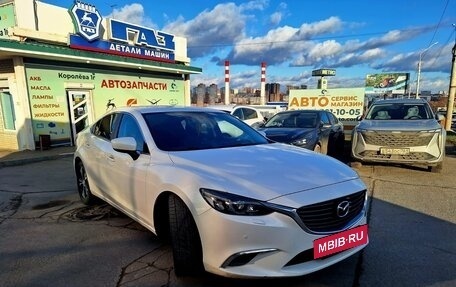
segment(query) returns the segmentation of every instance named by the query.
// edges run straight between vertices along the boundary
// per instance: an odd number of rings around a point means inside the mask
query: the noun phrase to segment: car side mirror
[[[326,124],[322,123],[321,126],[322,129],[326,129],[331,128],[331,125],[330,124]]]
[[[265,126],[265,122],[260,122],[253,128],[263,128]]]
[[[135,139],[132,137],[119,137],[121,138],[116,138],[112,140],[111,141],[112,148],[116,151],[123,153],[127,153],[128,154],[135,160],[139,157],[139,153],[138,153],[136,148],[137,144]]]

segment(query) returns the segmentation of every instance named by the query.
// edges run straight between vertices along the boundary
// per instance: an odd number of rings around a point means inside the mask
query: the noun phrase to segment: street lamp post
[[[417,76],[416,93],[415,97],[418,99],[419,97],[420,79],[421,75],[421,68],[422,58],[423,54],[433,46],[437,44],[439,42],[435,42],[422,51],[419,55],[418,70]]]
[[[455,29],[455,41],[454,45],[452,49],[452,63],[450,81],[448,98],[447,107],[446,119],[445,124],[445,128],[447,131],[451,130],[452,121],[454,108],[454,102],[456,91],[456,24],[452,24]]]

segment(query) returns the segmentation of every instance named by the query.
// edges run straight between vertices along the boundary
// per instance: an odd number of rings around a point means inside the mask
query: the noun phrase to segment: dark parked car
[[[340,155],[343,153],[345,138],[343,124],[330,112],[322,110],[290,110],[277,113],[266,122],[259,130],[265,133],[268,138],[277,142],[287,143],[293,145],[309,149],[321,153],[331,155]]]

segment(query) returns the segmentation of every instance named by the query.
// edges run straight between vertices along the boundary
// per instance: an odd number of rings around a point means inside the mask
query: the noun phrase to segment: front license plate
[[[368,242],[368,228],[367,224],[366,224],[345,231],[321,238],[314,240],[313,244],[314,252],[314,259],[324,257],[331,254],[336,253],[355,247],[369,243]]]
[[[380,148],[380,153],[384,155],[391,155],[395,154],[400,155],[407,155],[410,153],[410,149],[408,148]]]

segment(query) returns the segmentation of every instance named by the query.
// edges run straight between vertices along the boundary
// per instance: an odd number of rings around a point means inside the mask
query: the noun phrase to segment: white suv
[[[251,106],[237,105],[213,105],[207,107],[211,108],[221,110],[228,112],[234,116],[235,116],[254,128],[258,127],[265,122],[265,119],[259,110]]]
[[[430,171],[441,172],[445,151],[446,132],[439,123],[442,117],[433,113],[427,101],[420,99],[389,99],[387,100],[378,100],[373,103],[369,109],[364,119],[353,129],[351,154],[356,161],[365,162],[378,162],[408,164],[417,164],[426,165]]]

